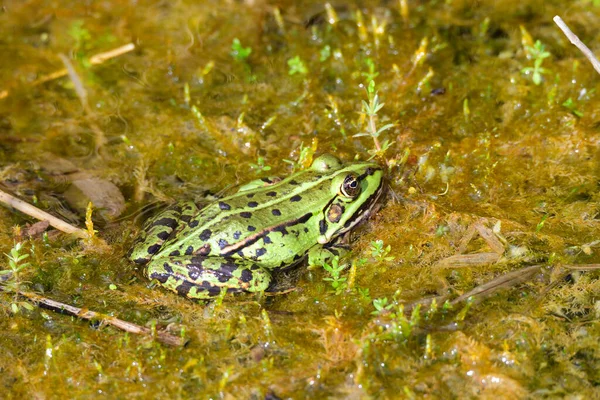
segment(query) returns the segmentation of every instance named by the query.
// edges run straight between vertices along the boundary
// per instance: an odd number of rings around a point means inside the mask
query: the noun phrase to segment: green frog
[[[315,159],[308,169],[295,173],[284,179],[264,178],[245,184],[234,195],[217,200],[201,209],[192,201],[177,203],[148,221],[128,256],[136,263],[145,265],[144,273],[148,278],[157,280],[165,288],[192,299],[207,299],[226,290],[230,292],[257,292],[266,290],[270,286],[272,270],[296,265],[307,256],[311,265],[318,265],[343,251],[342,236],[371,214],[384,190],[383,172],[380,166],[371,162],[342,163],[334,156],[326,154]]]

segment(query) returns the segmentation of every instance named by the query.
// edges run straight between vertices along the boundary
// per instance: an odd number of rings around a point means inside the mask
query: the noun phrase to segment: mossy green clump
[[[112,246],[108,254],[51,231],[46,238],[26,238],[25,225],[35,221],[6,208],[0,208],[0,254],[0,272],[23,267],[12,280],[0,279],[0,393],[7,397],[74,398],[90,397],[221,398],[354,398],[593,397],[600,380],[599,272],[600,198],[598,187],[598,75],[552,23],[552,17],[564,11],[564,0],[379,2],[369,1],[336,7],[324,3],[289,1],[267,6],[253,2],[164,2],[154,5],[119,1],[53,3],[32,1],[12,4],[0,16],[4,58],[0,58],[0,102],[0,185],[24,199],[65,218],[86,220],[66,208],[63,195],[69,172],[51,168],[47,160],[66,161],[117,185],[127,200],[130,213],[92,228]],[[124,258],[141,222],[130,214],[179,199],[203,201],[259,176],[286,175],[311,163],[313,155],[331,151],[346,161],[373,157],[386,167],[390,190],[385,206],[360,228],[351,255],[320,268],[280,272],[279,280],[296,288],[287,294],[226,296],[209,303],[194,303],[153,286]],[[22,304],[13,284],[43,296],[188,338],[188,346],[174,349],[153,339]],[[573,0],[565,20],[593,50],[600,16],[598,1]],[[540,271],[521,283],[459,303],[451,301],[502,274],[537,264]],[[40,83],[36,80],[61,68],[60,53],[71,57],[86,89],[90,111],[84,111],[68,77]],[[89,63],[90,56],[132,41],[137,50],[97,65]],[[465,266],[472,258],[491,262]],[[588,270],[578,271],[570,267],[585,264]]]

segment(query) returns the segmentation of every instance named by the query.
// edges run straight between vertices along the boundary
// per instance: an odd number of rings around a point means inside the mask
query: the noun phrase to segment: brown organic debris
[[[542,268],[542,265],[535,265],[504,274],[484,284],[480,285],[455,299],[450,303],[456,304],[471,298],[477,301],[481,301],[484,298],[502,289],[506,289],[514,286],[530,278]]]

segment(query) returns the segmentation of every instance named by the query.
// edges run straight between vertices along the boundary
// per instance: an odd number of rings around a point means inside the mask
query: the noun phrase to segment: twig
[[[80,308],[53,300],[41,296],[30,292],[20,292],[19,290],[18,294],[28,299],[39,307],[49,309],[53,311],[77,317],[86,320],[97,320],[127,332],[140,335],[153,336],[152,330],[148,328],[104,314],[89,310]],[[181,337],[175,336],[163,331],[156,331],[156,339],[165,344],[176,346],[184,346],[188,341]]]
[[[81,79],[77,73],[73,65],[65,54],[60,53],[58,56],[64,64],[70,78],[74,86],[75,91],[86,113],[91,113],[88,102],[87,90],[85,88]]]
[[[135,45],[132,43],[127,44],[105,52],[96,54],[89,59],[91,65],[98,65],[103,63],[108,60],[119,56],[132,51],[135,49]],[[69,71],[65,68],[43,76],[29,84],[32,86],[36,86],[46,82],[54,80],[68,75]],[[6,98],[9,94],[9,90],[0,91],[0,99]]]
[[[600,62],[595,56],[592,52],[569,28],[559,15],[553,18],[554,21],[563,32],[570,42],[578,48],[591,63],[596,71],[600,74]]]
[[[472,290],[455,299],[450,303],[454,305],[471,297],[477,296],[480,298],[486,297],[501,289],[513,286],[526,280],[542,268],[542,265],[534,265],[504,274],[484,284],[478,286]]]
[[[495,252],[481,252],[483,253],[465,254],[450,256],[439,261],[432,267],[436,268],[461,268],[470,267],[493,264],[501,258],[501,255]]]
[[[60,219],[44,211],[1,190],[0,191],[0,202],[8,206],[16,209],[24,213],[41,221],[48,221],[50,225],[59,230],[66,233],[73,234],[77,237],[84,239],[88,239],[90,235],[85,230],[75,227]]]
[[[136,46],[132,43],[127,44],[105,52],[96,54],[90,58],[90,64],[95,65],[101,64],[108,60],[129,52],[134,50]]]
[[[564,268],[572,270],[586,271],[599,270],[600,268],[600,264],[581,264],[577,265],[560,265]]]
[[[65,66],[68,73],[68,75],[72,82],[76,93],[79,98],[85,113],[88,117],[93,117],[94,114],[92,110],[89,106],[87,92],[81,79],[68,57],[61,53],[59,57]],[[88,123],[95,135],[95,150],[97,154],[102,147],[106,144],[106,136],[99,126],[90,119]]]

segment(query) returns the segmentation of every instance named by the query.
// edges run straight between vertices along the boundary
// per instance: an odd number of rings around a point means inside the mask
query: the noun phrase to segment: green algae
[[[2,185],[60,215],[64,183],[48,170],[47,157],[65,159],[120,186],[132,213],[145,205],[181,199],[200,200],[261,175],[288,174],[302,149],[317,143],[318,152],[334,152],[343,159],[366,158],[375,147],[371,138],[353,136],[366,131],[367,117],[361,113],[369,81],[374,79],[383,107],[377,113],[377,126],[393,125],[381,136],[392,143],[386,153],[391,193],[384,207],[360,229],[350,259],[357,267],[345,273],[349,291],[333,290],[326,271],[302,269],[289,279],[298,290],[281,296],[238,296],[208,303],[194,303],[153,287],[124,257],[140,223],[130,215],[96,228],[112,247],[111,253],[96,253],[63,236],[23,241],[31,265],[21,279],[30,289],[52,299],[106,313],[148,327],[156,326],[190,339],[186,348],[170,348],[153,340],[40,309],[11,312],[12,294],[0,294],[0,397],[255,398],[275,395],[282,398],[561,397],[593,397],[600,382],[598,272],[564,270],[562,264],[598,264],[599,210],[598,177],[598,76],[552,22],[553,15],[564,13],[565,1],[489,1],[408,1],[408,15],[401,15],[401,2],[363,2],[327,5],[317,2],[86,2],[8,2],[0,15],[0,58],[0,86],[11,94],[0,102],[0,156]],[[410,316],[417,301],[438,296],[456,297],[505,273],[534,264],[544,265],[534,278],[465,307],[426,304]],[[478,236],[461,245],[475,223],[497,231],[507,250],[496,263],[465,268],[437,268],[438,261],[457,254],[490,252],[489,245]],[[571,1],[565,20],[594,51],[600,10],[596,1]],[[93,115],[86,116],[68,77],[33,86],[37,78],[62,68],[58,53],[70,55],[85,85]],[[13,226],[33,221],[4,207],[0,211],[0,249],[8,254],[16,239]],[[97,66],[88,65],[89,56],[130,42],[136,43],[135,51]],[[380,240],[391,248],[386,257],[375,257],[371,243]],[[534,77],[536,41],[548,52]],[[95,123],[107,139],[97,156]],[[390,309],[375,314],[374,302]]]

